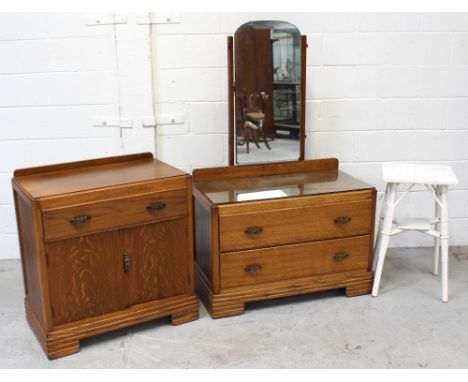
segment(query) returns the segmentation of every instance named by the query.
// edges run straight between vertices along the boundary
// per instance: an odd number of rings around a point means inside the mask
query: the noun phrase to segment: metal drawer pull
[[[257,235],[263,232],[263,228],[261,227],[250,227],[244,230],[245,234],[250,235]]]
[[[124,272],[127,273],[129,271],[130,267],[130,258],[128,254],[128,253],[125,252],[123,255],[123,262]]]
[[[351,217],[347,216],[342,216],[334,219],[335,224],[344,224],[349,223],[352,219]]]
[[[82,224],[88,222],[90,219],[91,221],[91,216],[85,215],[81,216],[79,216],[70,218],[69,221],[72,224]]]
[[[244,270],[247,272],[252,273],[259,272],[262,268],[263,267],[259,264],[254,264],[256,265],[248,265],[244,267]]]
[[[159,203],[154,203],[147,206],[146,209],[150,212],[156,211],[159,210],[166,208],[166,204],[162,202],[157,202]]]
[[[336,253],[333,257],[333,259],[340,262],[345,260],[348,256],[349,258],[349,253],[343,252],[339,253]]]

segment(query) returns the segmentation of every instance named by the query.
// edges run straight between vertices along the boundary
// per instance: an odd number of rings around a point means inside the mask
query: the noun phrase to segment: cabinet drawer
[[[221,255],[221,288],[229,288],[262,283],[278,281],[322,274],[356,270],[364,270],[368,267],[370,244],[370,235],[356,237],[291,245],[238,252],[226,253]]]
[[[220,216],[220,246],[221,252],[226,252],[245,249],[251,249],[303,242],[368,234],[371,232],[372,212],[372,199],[358,201],[323,205],[307,206],[301,208],[275,209],[257,212]]]
[[[171,217],[185,215],[187,211],[187,199],[186,188],[144,194],[125,198],[113,199],[99,202],[82,204],[64,208],[44,210],[42,214],[44,233],[44,239],[47,241],[89,233],[93,232],[155,221]]]

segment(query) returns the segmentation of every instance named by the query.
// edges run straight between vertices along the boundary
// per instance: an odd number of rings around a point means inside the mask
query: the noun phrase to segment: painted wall
[[[155,151],[160,159],[186,170],[204,166],[219,166],[227,163],[227,104],[226,39],[244,22],[255,19],[283,19],[296,24],[309,41],[307,78],[306,159],[336,156],[341,162],[341,168],[383,189],[380,170],[382,161],[415,161],[452,164],[461,182],[450,191],[450,225],[453,244],[468,244],[468,74],[468,14],[242,14],[228,13],[153,15],[154,25],[140,24],[145,19],[133,14],[121,15],[56,14],[0,14],[0,258],[19,257],[10,181],[12,172],[16,168],[142,151]],[[399,210],[400,215],[431,214],[434,206],[427,193],[415,191],[403,202]],[[417,233],[403,235],[393,240],[393,245],[431,245],[431,240]],[[143,120],[154,116],[159,123],[156,129],[143,126]]]
[[[163,113],[180,113],[186,116],[185,123],[157,128],[156,152],[161,159],[189,170],[193,167],[226,165],[227,161],[227,111],[226,36],[233,34],[242,23],[252,20],[278,19],[293,22],[308,38],[307,77],[306,158],[338,157],[342,169],[376,186],[379,191],[379,209],[385,188],[381,178],[381,164],[385,161],[413,161],[425,163],[446,163],[452,166],[459,178],[459,185],[451,189],[449,201],[451,244],[468,244],[468,14],[374,14],[321,14],[293,13],[287,14],[213,13],[199,15],[183,14],[178,24],[157,25],[152,28],[156,109]],[[432,216],[435,207],[428,193],[417,189],[401,202],[396,216]],[[391,240],[393,246],[432,245],[432,239],[418,233],[405,233]]]
[[[154,128],[142,128],[142,118],[153,115],[150,55],[150,26],[136,24],[136,15],[126,15],[127,22],[122,24],[106,24],[113,14],[99,15],[101,25],[88,25],[96,22],[91,14],[30,14],[24,13],[16,14],[0,13],[0,258],[19,257],[18,242],[11,187],[12,171],[18,168],[144,151],[154,151]],[[120,122],[128,126],[133,124],[133,128],[120,128]]]

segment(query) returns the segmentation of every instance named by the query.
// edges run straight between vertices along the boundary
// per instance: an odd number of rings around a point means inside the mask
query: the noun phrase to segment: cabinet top
[[[74,162],[16,170],[14,174],[13,183],[33,198],[40,198],[101,188],[117,186],[179,176],[186,176],[186,173],[154,158],[152,153],[143,153]]]
[[[260,200],[284,198],[291,197],[373,189],[371,185],[338,170],[338,161],[334,159],[313,160],[275,164],[255,165],[195,170],[193,174],[194,187],[203,194],[214,204],[228,204]]]

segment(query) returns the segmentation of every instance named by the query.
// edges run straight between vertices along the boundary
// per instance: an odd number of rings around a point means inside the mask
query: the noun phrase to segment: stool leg
[[[395,208],[395,200],[398,183],[391,183],[388,188],[388,192],[386,193],[385,208],[384,220],[383,220],[381,236],[378,247],[375,252],[373,256],[377,256],[377,263],[374,280],[372,291],[372,296],[376,297],[378,295],[381,277],[387,249],[392,228],[394,212]]]
[[[374,244],[374,250],[373,263],[372,270],[374,270],[375,271],[377,263],[377,256],[374,255],[378,253],[378,249],[380,244],[382,234],[381,234],[383,226],[383,222],[385,214],[385,209],[386,207],[385,202],[387,195],[389,191],[390,184],[387,184],[386,189],[385,195],[384,196],[380,214],[379,219],[377,225],[377,235]]]
[[[442,301],[447,303],[448,299],[448,186],[444,184],[441,188],[441,249],[441,257],[442,279]]]
[[[439,269],[439,262],[440,242],[440,238],[438,237],[434,239],[434,266],[433,271],[434,275],[438,275]],[[436,200],[435,205],[435,218],[438,219],[438,223],[435,224],[435,230],[439,232],[440,232],[441,228],[440,220],[441,218],[441,210],[438,202]],[[436,195],[439,199],[439,201],[441,197],[440,186],[436,186]]]

